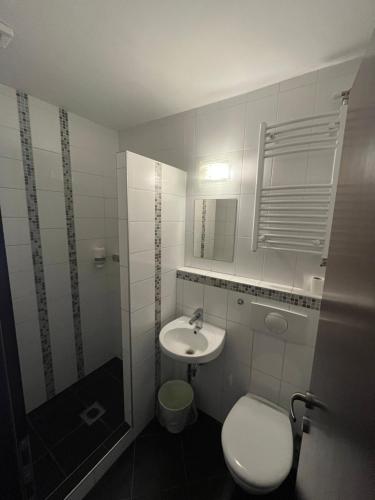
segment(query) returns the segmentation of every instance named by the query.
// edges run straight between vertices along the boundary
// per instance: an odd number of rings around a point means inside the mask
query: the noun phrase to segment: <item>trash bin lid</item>
[[[172,380],[164,383],[160,388],[158,392],[158,400],[160,405],[168,410],[177,411],[183,410],[191,405],[193,401],[194,393],[191,385],[186,382],[182,380]]]

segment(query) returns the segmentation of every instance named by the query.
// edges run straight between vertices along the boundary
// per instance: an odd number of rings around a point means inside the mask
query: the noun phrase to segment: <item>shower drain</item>
[[[98,402],[95,402],[87,408],[82,412],[80,414],[81,419],[88,425],[90,426],[98,420],[106,411]]]
[[[185,354],[192,355],[196,352],[192,349],[187,349],[185,352]]]

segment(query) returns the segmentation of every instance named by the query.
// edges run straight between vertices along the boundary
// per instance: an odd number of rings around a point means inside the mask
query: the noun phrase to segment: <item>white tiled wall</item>
[[[126,319],[123,323],[123,332],[124,344],[132,356],[133,406],[133,415],[136,432],[140,431],[154,416],[155,383],[155,246],[155,160],[129,152],[118,154],[118,192],[120,211],[120,244],[121,290],[123,315]],[[162,215],[161,232],[161,322],[169,321],[176,316],[176,270],[184,261],[185,211],[186,173],[168,165],[163,164],[161,168],[162,181],[161,190]]]
[[[289,400],[292,393],[298,391],[305,392],[309,386],[319,312],[270,300],[187,281],[177,278],[177,288],[178,314],[191,315],[197,307],[203,307],[205,321],[228,330],[222,354],[214,361],[199,367],[197,376],[193,383],[199,408],[222,422],[231,408],[238,398],[250,391],[274,402],[289,410]],[[307,327],[301,343],[287,341],[260,331],[256,331],[250,304],[255,302],[287,311],[298,312],[307,315]],[[303,408],[296,407],[299,417]],[[296,332],[294,339],[300,337],[300,332]],[[238,299],[242,299],[244,304],[238,304]]]
[[[121,356],[119,266],[109,258],[103,270],[94,269],[91,249],[96,245],[105,246],[109,257],[118,250],[116,174],[115,164],[118,147],[117,133],[70,113],[69,118],[74,202],[85,366],[87,374],[115,355]],[[58,107],[29,96],[29,106],[42,245],[52,352],[56,391],[59,392],[77,380],[69,269]],[[45,393],[37,308],[31,252],[19,131],[16,93],[14,89],[0,85],[0,201],[3,219],[21,368],[27,411],[45,402]]]
[[[254,253],[250,251],[259,124],[262,121],[274,122],[337,109],[340,102],[333,96],[351,86],[360,61],[355,60],[310,73],[227,100],[142,125],[120,133],[120,149],[130,149],[141,154],[146,154],[160,161],[169,162],[188,171],[188,185],[185,265],[215,271],[259,279],[292,287],[303,287],[305,275],[322,274],[318,258],[310,255],[267,251]],[[236,197],[239,201],[236,245],[234,263],[229,263],[193,258],[193,228],[194,210],[193,203],[195,198],[222,197]],[[326,182],[331,159],[329,154],[315,153],[315,156],[283,157],[266,165],[266,179],[273,183]],[[200,162],[212,159],[229,161],[232,169],[231,179],[226,182],[206,182],[199,177]]]

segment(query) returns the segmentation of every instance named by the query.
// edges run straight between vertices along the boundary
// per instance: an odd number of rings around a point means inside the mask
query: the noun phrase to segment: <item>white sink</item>
[[[194,364],[202,364],[213,360],[219,356],[223,349],[226,332],[224,329],[217,327],[203,321],[203,326],[200,330],[193,325],[189,324],[189,317],[183,316],[164,326],[160,332],[159,339],[162,351],[164,354],[176,360]]]

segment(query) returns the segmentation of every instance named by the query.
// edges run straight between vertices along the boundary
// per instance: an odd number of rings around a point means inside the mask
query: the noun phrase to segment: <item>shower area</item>
[[[11,88],[0,85],[0,147],[0,202],[3,243],[2,268],[2,302],[6,294],[5,281],[9,283],[11,299],[9,323],[14,325],[23,396],[19,397],[18,412],[23,414],[27,431],[22,446],[23,466],[27,465],[35,485],[27,498],[42,500],[49,498],[64,498],[129,430],[131,421],[130,353],[123,349],[121,315],[116,154],[118,150],[118,136],[116,132]]]

